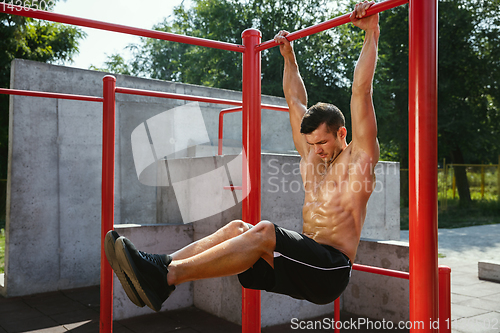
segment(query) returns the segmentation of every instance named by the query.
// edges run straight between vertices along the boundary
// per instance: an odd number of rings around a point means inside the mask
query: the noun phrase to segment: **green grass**
[[[452,185],[453,181],[453,169],[449,170],[445,180],[443,169],[438,169],[438,201],[439,199],[438,224],[438,228],[455,228],[500,223],[500,203],[498,181],[498,172],[496,166],[492,165],[483,167],[484,173],[484,183],[481,173],[481,167],[473,166],[467,167],[467,175],[472,202],[468,206],[459,205],[459,198],[457,190],[453,191]],[[401,230],[408,230],[409,217],[408,208],[402,206],[400,212]],[[408,179],[408,173],[406,169],[401,174],[401,180],[402,188],[407,185]],[[403,196],[403,193],[401,199],[401,205],[408,204],[408,195]],[[482,193],[481,182],[484,184]]]
[[[500,203],[496,200],[473,200],[470,205],[464,207],[459,205],[459,199],[448,199],[448,207],[446,211],[438,211],[438,228],[457,228],[480,225],[495,224],[500,223]],[[409,226],[409,209],[406,207],[402,207],[400,212],[401,216],[401,230],[408,230]]]

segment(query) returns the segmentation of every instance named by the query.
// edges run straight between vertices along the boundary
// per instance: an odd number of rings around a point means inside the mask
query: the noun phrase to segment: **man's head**
[[[344,116],[340,110],[335,106],[331,104],[325,103],[318,103],[313,106],[309,108],[302,118],[300,133],[305,134],[311,134],[315,130],[322,124],[325,123],[328,131],[335,134],[338,130],[340,128],[345,126],[345,120]]]
[[[331,162],[339,155],[346,146],[345,140],[347,133],[345,126],[345,118],[341,111],[334,105],[325,103],[318,103],[307,110],[302,119],[300,132],[304,135],[308,144],[313,147],[316,154],[326,162]]]

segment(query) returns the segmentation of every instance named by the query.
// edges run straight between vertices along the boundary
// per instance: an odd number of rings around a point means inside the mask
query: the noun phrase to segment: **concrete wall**
[[[343,294],[343,305],[342,310],[353,313],[365,318],[392,321],[396,326],[399,321],[409,321],[409,280],[353,270],[350,282],[346,290]],[[400,271],[409,272],[409,250],[408,243],[396,241],[385,241],[365,240],[361,239],[355,262],[360,264],[396,270]]]
[[[4,284],[0,289],[3,295],[16,296],[99,284],[100,250],[100,195],[101,175],[102,105],[98,103],[11,96],[7,218],[6,271]],[[226,106],[202,104],[187,107],[185,102],[117,94],[117,118],[115,223],[119,232],[131,238],[140,248],[150,252],[170,252],[210,233],[231,220],[240,218],[243,193],[227,191],[221,188],[230,183],[241,185],[241,156],[212,157],[216,140],[218,112]],[[262,219],[268,219],[284,227],[300,231],[303,197],[297,155],[262,155]],[[68,68],[15,59],[12,68],[11,88],[101,96],[103,73]],[[368,205],[368,213],[362,237],[399,239],[399,199],[398,164],[381,162],[377,167],[377,186]],[[166,310],[195,304],[199,308],[236,322],[240,320],[240,287],[235,277],[202,281],[182,286],[165,306]],[[306,318],[333,311],[333,304],[320,307],[284,296],[262,293],[263,326],[289,321],[292,316]],[[118,75],[117,86],[216,97],[239,100],[242,93]],[[287,113],[263,111],[263,151],[286,152],[293,148]],[[229,114],[225,120],[225,153],[241,151],[241,114]],[[115,283],[115,319],[148,313],[148,309],[131,308],[131,302],[125,301],[119,283]],[[184,148],[178,144],[187,138],[185,131],[198,130],[202,123],[206,133]],[[193,116],[183,117],[167,110],[191,108]],[[263,103],[285,105],[284,99],[264,97]],[[134,147],[140,147],[141,156],[133,155]],[[168,133],[170,137],[157,137],[157,133]],[[199,200],[201,194],[214,201]],[[182,158],[188,156],[208,156],[192,159]],[[163,156],[159,151],[172,152]]]
[[[7,194],[5,281],[0,291],[3,295],[16,296],[99,284],[101,160],[102,122],[102,103],[16,96],[10,96],[9,164]],[[115,222],[120,223],[156,224],[166,216],[157,211],[158,188],[141,184],[136,173],[132,151],[131,133],[150,118],[187,103],[181,101],[117,94],[116,179]],[[10,88],[96,96],[102,96],[102,79],[105,73],[64,67],[23,60],[13,60]],[[116,86],[242,100],[239,92],[118,75]],[[263,137],[263,149],[286,151],[293,148],[287,113],[264,110],[262,115],[268,119],[263,125]],[[208,145],[213,152],[217,141],[218,112],[228,106],[200,103],[199,107],[209,140]],[[241,145],[241,114],[235,113],[225,117],[225,144],[234,149]],[[286,105],[284,99],[264,96],[263,103]]]
[[[241,164],[244,159],[227,156],[174,159],[164,161],[167,169],[171,175],[172,186],[161,188],[158,204],[164,207],[165,215],[173,214],[177,220],[167,217],[168,222],[178,223],[178,228],[186,228],[181,224],[193,216],[199,216],[200,212],[211,211],[208,215],[189,224],[192,228],[194,241],[209,235],[230,221],[241,218],[241,204],[242,195],[240,191],[233,192],[222,189],[229,184],[229,178],[236,186],[241,184]],[[275,154],[263,154],[261,183],[262,193],[262,219],[267,219],[283,227],[301,232],[302,228],[302,207],[304,196],[299,168],[299,157],[295,155]],[[397,174],[392,169],[398,166],[394,163],[381,162],[376,166],[377,182],[376,190],[370,199],[368,214],[371,218],[366,221],[363,231],[364,235],[389,237],[394,234],[399,235],[399,220],[389,220],[380,222],[376,219],[389,215],[383,211],[398,204],[399,196]],[[193,304],[198,308],[236,323],[241,323],[241,286],[235,276],[194,282],[192,292]],[[286,296],[263,292],[261,301],[262,309],[262,325],[267,326],[290,322],[291,318],[305,319],[333,312],[333,304],[318,306],[305,301],[296,300]],[[120,304],[115,310],[115,318],[120,319],[147,313],[149,309],[139,309],[127,300],[115,277],[115,303]],[[140,243],[144,244],[149,234],[155,234],[154,230],[163,233],[164,226],[149,226],[143,229],[135,226],[132,229]],[[190,178],[196,180],[184,187],[182,197],[177,189],[169,189]],[[162,253],[165,249],[165,244],[158,243],[154,246],[147,246],[151,251]],[[165,304],[164,311],[176,306],[174,300],[169,299]],[[119,228],[125,234],[130,234],[125,225]],[[372,283],[379,281],[379,276],[370,276]],[[168,243],[175,236],[165,237],[164,242]],[[361,259],[365,250],[363,243],[360,249]],[[373,251],[371,255],[377,257],[377,251]],[[351,298],[354,302],[365,301]],[[216,170],[223,170],[218,175]],[[237,163],[236,167],[230,163]],[[224,171],[227,165],[228,172]],[[382,251],[385,259],[386,253]]]
[[[171,253],[189,244],[193,241],[193,237],[194,229],[192,224],[186,225],[141,225],[121,224],[115,226],[115,230],[121,235],[133,240],[135,246],[143,251],[151,253]],[[113,288],[114,301],[113,304],[113,316],[114,320],[118,320],[146,314],[154,312],[146,306],[142,308],[135,306],[127,297],[117,277],[113,274],[114,279]],[[177,287],[175,291],[163,305],[162,311],[184,308],[193,305],[193,283],[189,282]]]

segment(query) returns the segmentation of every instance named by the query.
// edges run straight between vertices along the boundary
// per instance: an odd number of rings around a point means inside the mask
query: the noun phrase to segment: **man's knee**
[[[226,227],[233,237],[239,236],[250,229],[250,225],[247,223],[241,220],[233,220],[226,225]]]
[[[269,233],[274,233],[275,231],[275,225],[271,222],[267,220],[263,220],[261,221],[254,226],[258,229],[260,229],[264,232]]]
[[[252,232],[259,234],[260,238],[260,240],[270,245],[274,245],[276,241],[275,230],[275,225],[269,221],[265,220],[263,220],[257,224],[252,228]]]

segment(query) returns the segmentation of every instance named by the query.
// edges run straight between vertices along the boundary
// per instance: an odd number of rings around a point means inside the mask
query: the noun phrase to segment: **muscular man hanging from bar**
[[[376,65],[379,33],[378,14],[366,17],[366,10],[374,3],[366,1],[357,5],[351,15],[352,23],[365,31],[365,41],[354,72],[351,101],[352,141],[347,145],[346,138],[347,132],[342,113],[332,104],[319,103],[307,109],[307,94],[300,75],[292,45],[286,38],[287,32],[281,30],[274,38],[284,59],[283,88],[288,105],[294,143],[301,156],[300,168],[305,190],[305,200],[303,208],[303,232],[299,233],[281,228],[268,221],[262,221],[253,226],[242,221],[232,221],[214,233],[170,255],[149,254],[138,250],[127,238],[121,237],[114,231],[108,232],[104,244],[108,261],[120,280],[129,298],[138,306],[148,305],[157,312],[177,285],[188,281],[233,275],[237,275],[242,285],[247,288],[264,290],[287,295],[319,304],[324,304],[334,301],[347,286],[365,218],[367,202],[374,188],[374,169],[379,157],[376,119],[372,100],[373,78]]]

